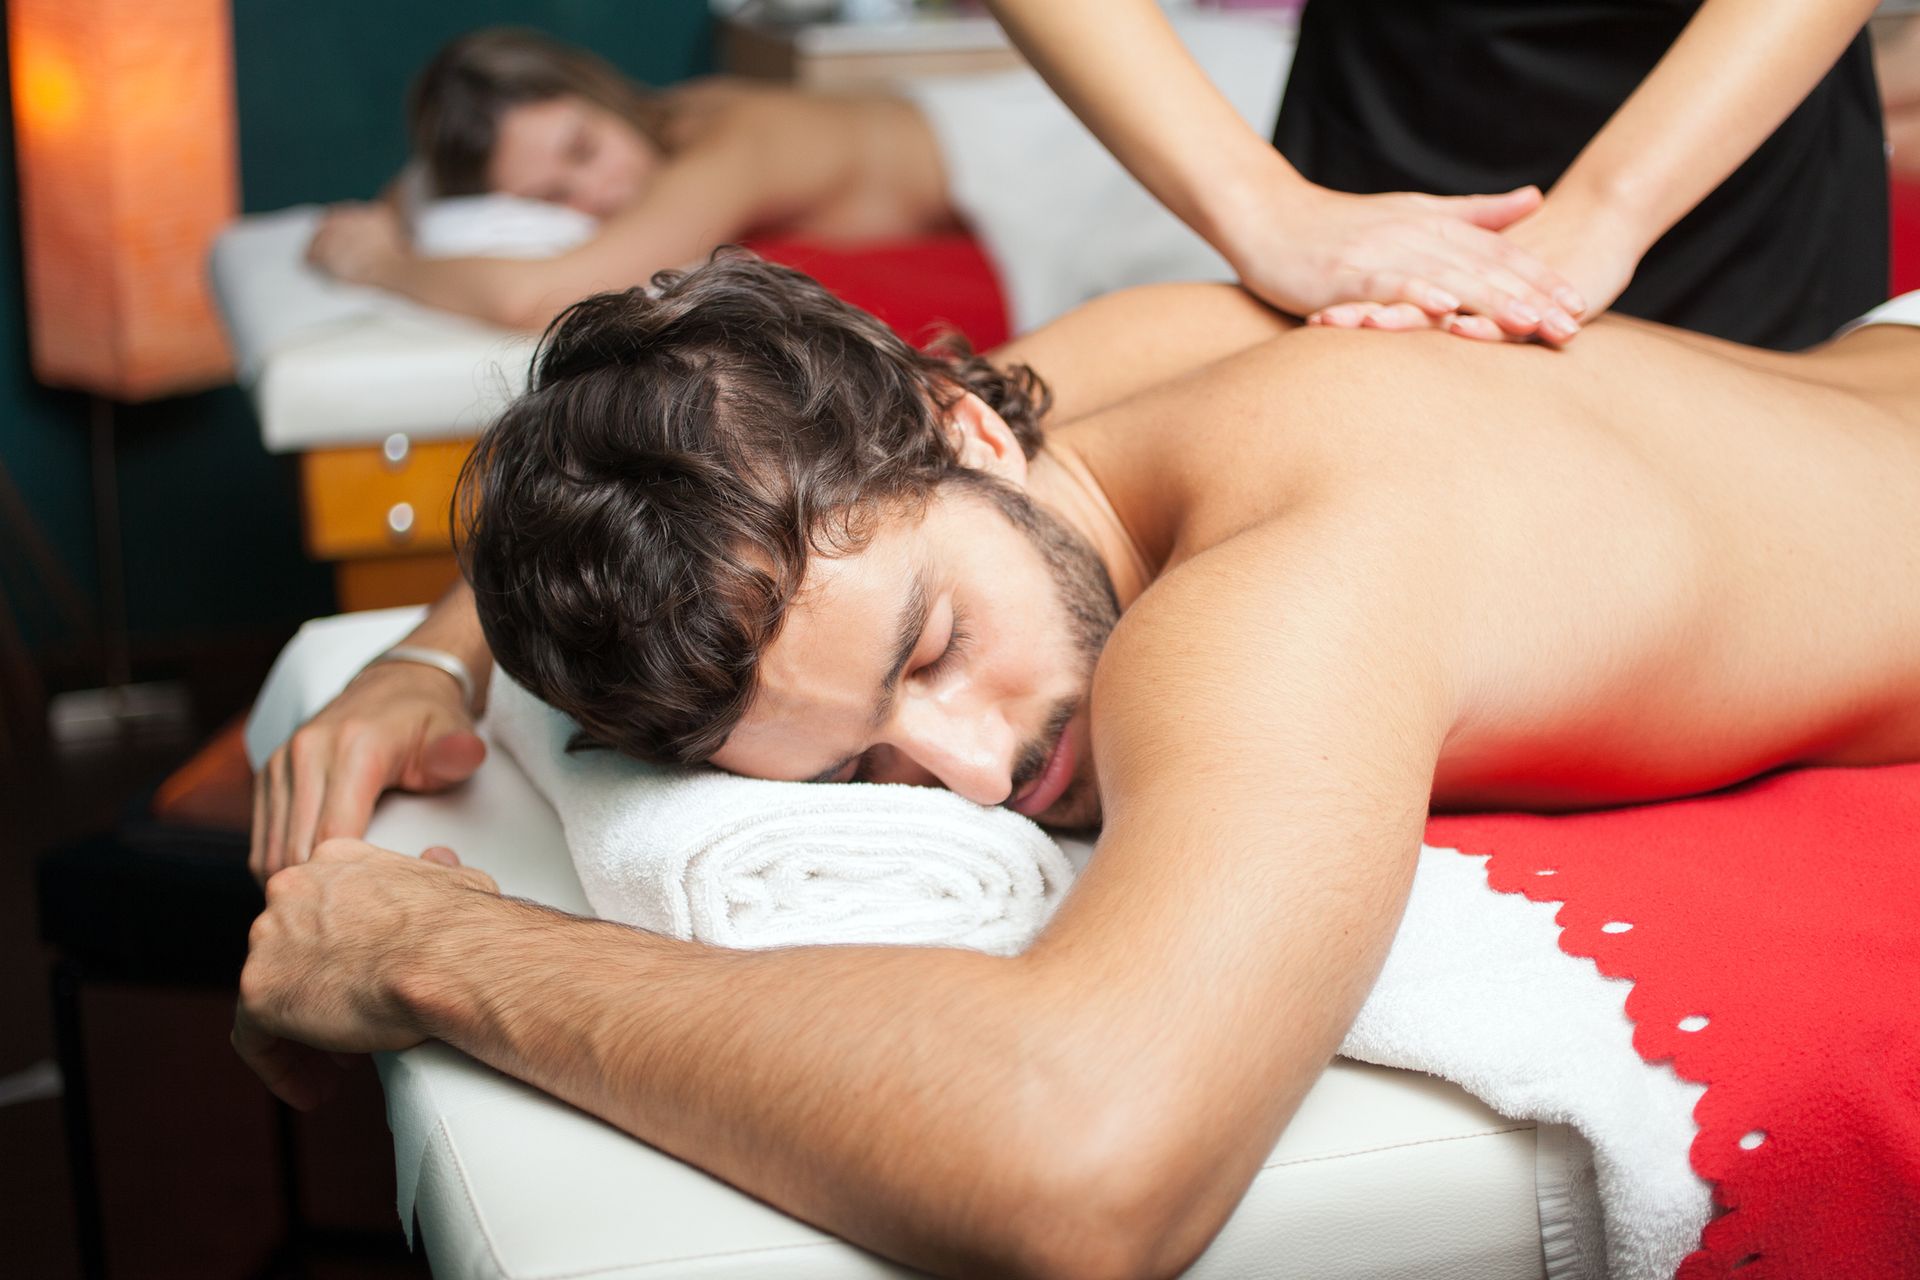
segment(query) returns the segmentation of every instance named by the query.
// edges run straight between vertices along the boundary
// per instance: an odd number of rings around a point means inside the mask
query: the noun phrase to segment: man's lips
[[[1069,729],[1063,729],[1042,771],[1021,793],[1008,803],[1008,807],[1028,817],[1035,817],[1053,805],[1065,791],[1073,776],[1074,753]]]

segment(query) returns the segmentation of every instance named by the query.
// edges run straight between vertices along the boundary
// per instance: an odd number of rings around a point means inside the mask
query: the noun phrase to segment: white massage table
[[[417,1230],[440,1280],[662,1277],[837,1277],[906,1275],[912,1273],[811,1227],[443,1044],[432,1043],[378,1060],[395,1140],[399,1217]],[[1411,1280],[1517,1280],[1545,1275],[1535,1184],[1538,1139],[1533,1122],[1506,1120],[1449,1083],[1414,1074],[1337,1060],[1314,1087],[1229,1224],[1189,1274],[1196,1277],[1407,1278]],[[408,854],[443,843],[495,877],[505,892],[583,914],[589,912],[553,813],[512,760],[496,750],[470,785],[449,797],[390,796],[376,811],[368,839]],[[365,661],[411,627],[418,610],[389,610],[308,623],[276,666],[249,722],[248,747],[256,765]]]

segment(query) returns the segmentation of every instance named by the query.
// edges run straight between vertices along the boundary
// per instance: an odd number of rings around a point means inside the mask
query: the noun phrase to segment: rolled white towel
[[[552,257],[581,245],[598,233],[598,221],[587,214],[559,204],[495,193],[433,200],[418,207],[412,213],[412,233],[415,250],[424,257],[452,257],[475,256],[530,259]]]
[[[1062,899],[1074,873],[1060,847],[1035,824],[1010,810],[982,808],[942,789],[858,784],[828,786],[747,779],[710,770],[650,767],[606,749],[566,753],[574,723],[495,670],[488,724],[492,739],[514,757],[558,812],[582,887],[597,915],[673,936],[739,949],[840,942],[963,946],[1003,956],[1023,950]]]

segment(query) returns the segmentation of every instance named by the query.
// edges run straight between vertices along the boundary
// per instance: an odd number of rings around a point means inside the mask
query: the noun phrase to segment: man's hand
[[[320,845],[309,862],[282,870],[267,881],[266,908],[252,926],[231,1040],[237,1052],[279,1098],[300,1109],[312,1109],[331,1096],[351,1055],[410,1048],[425,1038],[397,987],[410,971],[410,944],[438,930],[477,894],[498,895],[497,884],[483,872],[462,866],[451,850],[435,846],[416,860],[353,840],[331,840]]]
[[[249,870],[263,882],[281,868],[304,862],[317,840],[363,836],[379,794],[392,787],[421,792],[443,790],[470,778],[485,758],[485,743],[478,738],[458,685],[445,673],[414,663],[388,662],[367,668],[333,701],[276,750],[256,777]]]
[[[1355,328],[1364,317],[1392,307],[1405,322],[1389,327],[1422,327],[1446,317],[1470,315],[1476,322],[1464,336],[1536,338],[1558,344],[1574,338],[1591,301],[1568,279],[1522,241],[1500,232],[1541,208],[1541,194],[1531,186],[1498,196],[1440,197],[1416,194],[1346,195],[1303,184],[1269,203],[1259,230],[1234,237],[1232,260],[1248,289],[1285,311]],[[1379,304],[1369,310],[1343,304]]]
[[[411,253],[406,231],[393,207],[384,201],[338,204],[328,209],[307,249],[306,258],[310,264],[343,281],[387,287],[396,266]]]

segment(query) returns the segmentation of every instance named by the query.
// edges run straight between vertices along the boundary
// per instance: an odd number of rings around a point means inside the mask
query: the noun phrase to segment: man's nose
[[[1012,790],[1011,767],[1017,744],[1015,733],[1001,716],[993,711],[953,712],[929,704],[903,711],[898,749],[910,762],[932,776],[919,781],[939,785],[983,806],[997,805],[1009,799]]]

